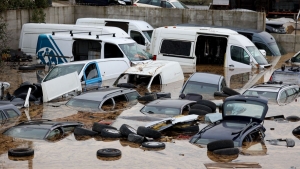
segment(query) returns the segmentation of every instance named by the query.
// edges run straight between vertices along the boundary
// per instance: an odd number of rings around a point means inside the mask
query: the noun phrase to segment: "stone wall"
[[[275,39],[277,43],[281,45],[286,51],[286,52],[290,53],[297,52],[300,50],[300,35],[288,34],[275,34],[273,33],[272,35]]]

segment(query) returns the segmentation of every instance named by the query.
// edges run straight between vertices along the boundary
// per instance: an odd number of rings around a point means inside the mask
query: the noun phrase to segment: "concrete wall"
[[[300,35],[288,34],[273,34],[271,35],[275,38],[276,42],[280,44],[286,51],[286,52],[291,53],[300,51]]]
[[[249,28],[261,30],[265,30],[265,13],[234,11],[211,10],[183,9],[148,8],[125,6],[107,6],[103,7],[95,6],[64,6],[60,7],[53,7],[45,9],[46,17],[46,23],[74,24],[77,18],[89,17],[110,18],[131,19],[144,20],[154,27],[159,27],[169,25],[174,25],[184,23],[204,24],[220,26],[232,26],[244,28]],[[10,48],[18,48],[18,41],[22,26],[25,23],[31,22],[30,15],[31,17],[32,10],[10,10],[1,13],[1,14],[8,25],[8,34],[10,39],[8,44]]]

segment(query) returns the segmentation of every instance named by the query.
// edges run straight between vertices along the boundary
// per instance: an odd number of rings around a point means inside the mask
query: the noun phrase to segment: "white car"
[[[186,9],[190,9],[187,6],[178,0],[138,0],[132,5],[140,7],[148,7],[165,8],[173,8]]]

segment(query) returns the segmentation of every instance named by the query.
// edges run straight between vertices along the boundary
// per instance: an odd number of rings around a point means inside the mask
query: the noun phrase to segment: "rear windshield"
[[[47,75],[44,80],[44,82],[51,80],[58,77],[72,73],[76,71],[77,71],[78,75],[80,73],[84,65],[85,64],[73,64],[69,65],[57,66],[52,69],[51,70]]]
[[[217,91],[219,91],[218,89],[218,85],[205,83],[197,82],[193,81],[189,81],[186,85],[185,88],[184,88],[182,93],[186,94],[188,93],[205,94],[212,94]]]
[[[86,108],[94,110],[99,110],[99,107],[100,103],[96,101],[85,100],[79,99],[74,99],[74,98],[70,100],[65,104],[68,106],[75,107]]]
[[[176,108],[168,107],[150,106],[146,106],[142,108],[141,111],[142,113],[155,114],[162,114],[175,116],[173,115],[179,115],[181,114],[180,111],[181,113],[180,109]]]

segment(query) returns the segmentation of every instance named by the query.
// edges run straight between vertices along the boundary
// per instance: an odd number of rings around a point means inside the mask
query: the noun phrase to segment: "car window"
[[[173,7],[169,2],[165,1],[161,1],[161,7],[166,8],[173,8]]]
[[[113,109],[115,105],[115,103],[113,99],[112,98],[108,98],[110,99],[105,100],[102,105],[101,108],[103,111],[108,111]]]
[[[223,79],[221,83],[221,89],[219,90],[223,91],[223,88],[227,86],[225,79]]]
[[[299,51],[298,55],[297,55],[292,58],[291,59],[292,62],[300,62],[300,53]]]
[[[86,77],[86,80],[89,80],[94,78],[98,78],[99,76],[97,69],[97,67],[96,63],[91,63],[93,64],[88,65],[84,72]]]
[[[251,117],[262,118],[265,108],[266,108],[265,105],[259,102],[251,101],[246,101],[248,102],[242,101],[226,101],[224,105],[224,116],[240,116]]]
[[[250,57],[244,49],[240,47],[235,46],[231,46],[231,59],[235,61],[249,65],[250,63]]]
[[[97,42],[99,41],[85,40],[76,40],[73,44],[72,48],[72,52],[74,57],[74,61],[87,60],[99,58],[100,59],[101,47],[101,43]]]
[[[163,40],[160,51],[160,53],[165,54],[175,55],[184,56],[190,56],[190,54],[192,42],[185,41],[171,40]]]
[[[143,31],[144,36],[151,42],[151,41],[153,30],[149,30],[147,31]]]
[[[140,96],[136,91],[134,92],[132,92],[125,94],[128,100],[128,101],[132,101],[137,99],[138,96]]]
[[[182,93],[187,94],[187,93],[204,94],[212,94],[217,91],[218,91],[218,85],[205,83],[198,82],[192,81],[188,81],[182,92]]]
[[[287,95],[286,91],[283,91],[280,93],[279,100],[280,103],[285,103],[287,99]]]
[[[130,37],[139,44],[141,45],[145,45],[145,39],[141,33],[136,31],[130,31]]]
[[[272,52],[270,50],[265,44],[259,43],[255,42],[257,43],[254,43],[255,45],[258,49],[262,49],[266,51],[266,55],[269,56],[273,56]]]
[[[115,103],[115,105],[114,109],[120,109],[124,108],[124,104],[125,106],[127,102],[127,99],[125,95],[123,94],[113,97],[113,99]]]
[[[124,57],[123,54],[120,49],[116,45],[108,43],[105,43],[104,46],[104,57],[105,59],[110,58],[122,58]]]
[[[298,93],[296,89],[294,88],[289,88],[291,89],[287,89],[287,99],[286,103],[289,103],[293,101],[298,95]]]
[[[64,126],[62,127],[65,133],[73,132],[76,126]]]
[[[141,111],[143,113],[154,114],[158,114],[173,115],[179,115],[181,114],[180,109],[175,108],[163,107],[146,106],[144,106]]]
[[[54,141],[62,138],[63,134],[63,132],[59,129],[57,128],[53,130],[48,134],[49,135],[45,138],[50,141]]]
[[[71,64],[73,65],[69,65],[57,66],[53,68],[52,68],[43,81],[45,82],[61,76],[72,73],[77,71],[78,75],[80,73],[82,69],[85,64]]]
[[[8,117],[9,118],[11,118],[19,116],[19,115],[15,110],[11,109],[7,109],[5,110],[4,110]]]
[[[0,110],[0,121],[2,121],[6,119],[6,118],[3,111]]]
[[[81,99],[77,99],[73,98],[74,99],[70,99],[66,104],[68,106],[74,107],[87,108],[94,110],[98,110],[99,108],[100,102],[96,101],[86,100]]]
[[[160,6],[161,0],[151,0],[149,4],[152,5],[156,6]]]

